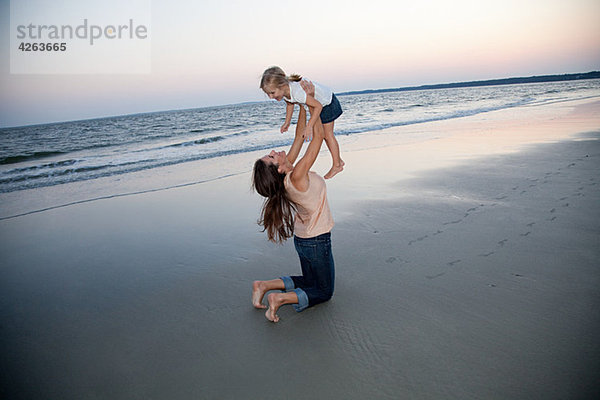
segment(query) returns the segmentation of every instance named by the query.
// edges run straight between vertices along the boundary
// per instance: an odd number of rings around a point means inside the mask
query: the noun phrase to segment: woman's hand
[[[304,136],[304,141],[309,142],[312,140],[313,134],[313,128],[309,126],[307,126],[304,131],[303,138]]]
[[[313,83],[304,79],[300,81],[300,85],[305,92],[309,95],[313,97],[315,96],[315,87]]]
[[[280,131],[282,133],[287,132],[290,125],[290,122],[286,122],[281,126]]]

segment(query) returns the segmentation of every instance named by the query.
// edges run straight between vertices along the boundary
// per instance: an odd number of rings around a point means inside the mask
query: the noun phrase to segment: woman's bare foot
[[[267,308],[262,302],[266,289],[265,284],[261,281],[254,281],[253,283],[252,298],[252,302],[254,307],[259,309],[263,309]]]
[[[270,293],[268,296],[268,300],[269,306],[265,314],[266,318],[270,321],[275,323],[279,321],[278,315],[276,314],[278,309],[284,302],[284,295],[277,293]]]
[[[332,166],[332,167],[327,174],[326,173],[324,177],[325,179],[329,179],[333,178],[333,177],[344,169],[345,163],[341,160],[340,159],[340,164]]]

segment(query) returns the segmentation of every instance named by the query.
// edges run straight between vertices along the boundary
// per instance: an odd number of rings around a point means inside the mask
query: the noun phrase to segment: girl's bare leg
[[[252,299],[253,307],[260,309],[266,309],[267,307],[262,302],[265,293],[271,290],[284,290],[285,286],[283,280],[279,279],[273,279],[275,280],[263,281],[253,281]]]
[[[322,124],[319,116],[319,119],[314,126],[314,129],[319,129],[323,130],[325,142],[329,150],[333,160],[333,164],[331,170],[323,177],[328,180],[343,170],[345,164],[341,158],[340,154],[339,145],[334,135],[334,121],[326,124]],[[314,112],[314,108],[309,106],[309,110],[311,114],[311,119]]]
[[[274,322],[278,322],[280,317],[276,314],[278,309],[281,305],[288,304],[298,304],[298,298],[296,292],[288,292],[286,293],[269,293],[268,298],[269,307],[266,312],[265,315],[268,320]]]
[[[333,164],[330,170],[324,177],[326,180],[331,178],[343,170],[345,164],[343,160],[341,159],[339,145],[334,135],[334,122],[333,122],[322,125],[324,130],[324,139],[332,157]]]

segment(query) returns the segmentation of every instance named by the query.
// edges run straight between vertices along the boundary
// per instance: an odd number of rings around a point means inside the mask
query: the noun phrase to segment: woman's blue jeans
[[[334,291],[334,282],[335,278],[334,263],[331,247],[331,233],[330,232],[311,238],[301,238],[294,235],[294,241],[295,247],[300,259],[302,272],[302,276],[287,276],[281,277],[285,286],[285,291],[293,291],[297,294],[299,303],[294,305],[295,311],[300,312],[307,308],[329,300],[332,296]]]

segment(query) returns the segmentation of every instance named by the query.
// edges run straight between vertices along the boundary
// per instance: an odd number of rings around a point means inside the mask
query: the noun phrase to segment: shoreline
[[[388,147],[388,154],[400,145],[410,152],[429,148],[431,140],[439,140],[455,148],[450,152],[437,145],[437,150],[444,160],[435,160],[427,165],[413,157],[410,161],[397,166],[399,170],[406,171],[404,177],[416,171],[451,165],[461,141],[483,142],[478,147],[473,146],[460,155],[466,159],[480,157],[505,151],[510,152],[527,143],[535,143],[569,137],[569,130],[553,129],[550,122],[559,117],[572,121],[578,107],[592,107],[600,101],[596,98],[560,101],[558,107],[546,104],[525,106],[485,112],[480,114],[447,120],[433,121],[366,132],[352,136],[338,137],[345,157],[354,158],[372,149]],[[82,181],[0,194],[0,221],[83,203],[153,192],[206,183],[232,176],[248,173],[254,160],[266,151],[261,150],[211,159],[201,160],[86,181]],[[529,119],[533,114],[538,121],[547,121],[534,137],[525,127],[531,123],[520,119],[524,112]],[[323,149],[315,167],[327,171],[328,150]],[[517,128],[523,136],[519,138],[513,133],[507,138],[508,131]],[[498,137],[482,136],[481,131],[495,131]],[[580,124],[580,130],[593,129],[593,125]],[[540,131],[547,128],[548,132]]]
[[[329,199],[336,223],[331,237],[336,266],[336,289],[332,301],[299,313],[283,306],[278,324],[269,323],[251,304],[251,282],[300,270],[293,244],[272,245],[256,224],[262,199],[251,192],[248,172],[201,184],[78,204],[0,222],[2,271],[0,309],[3,319],[0,331],[5,379],[0,393],[9,398],[109,398],[118,399],[257,398],[375,398],[538,399],[593,398],[598,392],[600,277],[598,270],[600,231],[600,101],[584,101],[487,114],[408,128],[393,128],[413,138],[426,131],[430,138],[424,141],[403,139],[389,131],[341,144],[347,168],[328,183]],[[155,177],[145,184],[186,179],[194,175],[193,165]],[[331,160],[325,151],[313,169],[325,172]],[[264,369],[276,367],[277,378],[265,378]],[[244,162],[253,162],[253,153]]]

